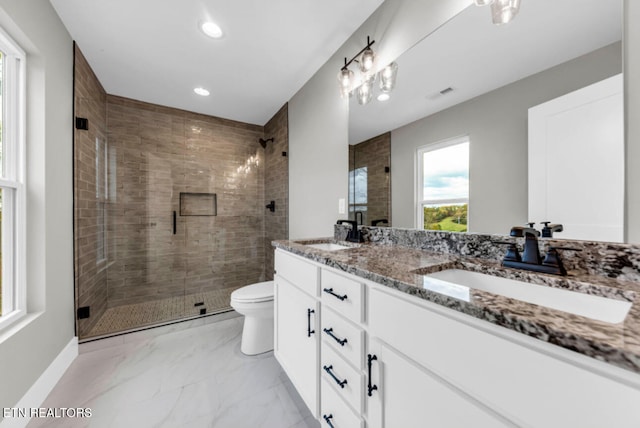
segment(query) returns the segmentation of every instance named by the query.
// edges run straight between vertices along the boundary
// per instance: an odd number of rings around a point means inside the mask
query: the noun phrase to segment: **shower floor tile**
[[[191,294],[184,296],[154,300],[147,302],[124,305],[108,308],[86,336],[81,337],[81,339],[129,331],[138,328],[189,317],[198,316],[201,308],[206,308],[208,314],[230,309],[230,294],[239,287],[228,288]],[[205,302],[200,306],[193,306],[199,302]]]
[[[95,349],[95,341],[90,349],[82,349],[89,344],[81,344],[79,355],[41,406],[47,408],[91,408],[91,418],[32,419],[28,428],[49,427],[137,427],[283,428],[320,428],[320,424],[313,418],[271,352],[251,357],[239,352],[243,318],[237,317],[153,337],[138,336],[139,340],[132,340],[118,345]]]

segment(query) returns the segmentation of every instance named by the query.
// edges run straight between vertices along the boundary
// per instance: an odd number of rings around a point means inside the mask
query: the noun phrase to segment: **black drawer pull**
[[[310,309],[307,310],[308,323],[307,336],[310,337],[312,336],[310,335],[315,333],[315,330],[311,330],[311,314],[316,312],[314,311],[316,310]]]
[[[348,342],[347,338],[341,339],[340,339],[336,336],[333,334],[333,330],[332,328],[326,329],[328,328],[324,328],[323,331],[328,335],[331,337],[338,343],[342,346],[343,346]]]
[[[372,392],[378,389],[377,385],[372,385],[371,381],[372,373],[372,361],[378,360],[376,355],[369,354],[367,355],[368,375],[368,383],[367,387],[368,391],[368,396],[370,397],[372,396]]]
[[[333,366],[326,366],[326,364],[323,368],[334,380],[342,389],[347,384],[347,380],[346,379],[342,380],[336,377],[336,375],[332,372]]]
[[[323,415],[323,418],[329,427],[334,428],[335,428],[332,423],[331,420],[333,417],[333,415],[332,414],[326,415],[327,414]]]
[[[336,294],[333,290],[333,288],[324,288],[323,291],[331,295],[332,295],[342,301],[346,300],[347,299],[347,295],[346,294],[341,296],[341,295]]]

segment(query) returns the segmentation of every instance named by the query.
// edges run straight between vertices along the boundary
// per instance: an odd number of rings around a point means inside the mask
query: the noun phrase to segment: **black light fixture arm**
[[[340,69],[343,70],[347,69],[349,65],[359,57],[363,52],[371,47],[375,42],[375,40],[370,40],[370,36],[367,36],[367,45],[362,49],[354,56],[349,60],[347,62],[347,58],[345,56],[345,65]]]

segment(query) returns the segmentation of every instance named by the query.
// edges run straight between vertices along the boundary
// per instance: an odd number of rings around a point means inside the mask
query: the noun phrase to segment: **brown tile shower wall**
[[[264,127],[264,139],[274,138],[274,142],[269,142],[264,150],[265,160],[265,204],[275,200],[275,211],[272,212],[265,208],[265,273],[267,281],[273,279],[274,261],[274,250],[270,243],[274,240],[288,239],[288,104],[285,104]]]
[[[75,209],[74,222],[75,244],[74,248],[75,270],[75,288],[76,307],[90,306],[91,317],[76,321],[78,333],[81,337],[91,329],[107,307],[107,272],[106,268],[108,260],[98,264],[98,235],[105,217],[98,214],[102,208],[98,203],[96,188],[97,177],[96,164],[96,140],[100,140],[104,143],[106,136],[106,93],[78,47],[74,45],[75,56],[74,69],[74,101],[75,117],[88,118],[89,130],[74,130],[74,199]]]
[[[108,272],[108,303],[113,306],[218,289],[237,287],[264,280],[265,241],[264,226],[265,154],[258,141],[263,135],[263,127],[173,109],[109,95],[107,99],[107,124],[109,142],[116,152],[117,190],[112,209],[113,226],[110,230],[115,242],[115,258]],[[217,216],[180,216],[180,192],[197,193],[215,193],[217,197]],[[177,211],[177,229],[173,234],[173,211]]]
[[[349,160],[350,170],[366,166],[367,168],[367,209],[363,216],[365,225],[370,225],[372,220],[383,219],[387,219],[390,226],[391,222],[390,199],[391,201],[390,173],[385,171],[385,167],[390,167],[390,155],[391,133],[387,132],[358,144],[349,147]],[[349,217],[353,219],[353,214],[350,213]]]

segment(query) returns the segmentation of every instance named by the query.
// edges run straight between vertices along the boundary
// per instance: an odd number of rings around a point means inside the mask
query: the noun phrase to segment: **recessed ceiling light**
[[[199,95],[202,96],[209,96],[210,94],[210,92],[208,90],[201,87],[196,87],[198,88],[194,88],[194,92]]]
[[[218,39],[223,37],[223,32],[219,25],[211,21],[206,21],[201,24],[201,30],[208,36],[215,39]]]
[[[390,95],[386,93],[381,93],[377,98],[378,101],[386,101],[390,99]]]

